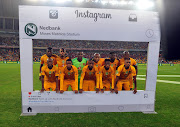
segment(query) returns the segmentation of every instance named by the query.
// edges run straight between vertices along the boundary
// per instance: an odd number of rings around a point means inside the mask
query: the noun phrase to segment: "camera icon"
[[[88,112],[96,112],[96,107],[91,106],[91,107],[88,108]]]
[[[130,14],[129,17],[129,21],[132,22],[137,22],[137,15],[135,14]]]
[[[49,18],[52,19],[58,19],[58,10],[49,10]]]
[[[124,106],[120,106],[118,107],[119,111],[123,111],[124,110]]]

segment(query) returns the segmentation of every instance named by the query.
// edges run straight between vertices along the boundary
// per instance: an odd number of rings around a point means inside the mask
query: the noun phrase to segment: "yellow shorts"
[[[127,80],[119,80],[117,83],[118,92],[119,91],[123,90],[122,89],[123,86],[124,88],[124,90],[130,90],[130,82]]]
[[[54,90],[55,92],[56,86],[56,82],[54,82],[44,81],[44,88],[46,91],[50,91],[51,88],[53,92]]]
[[[83,90],[86,91],[95,91],[95,81],[93,80],[84,80],[83,83]]]
[[[75,89],[75,80],[64,80],[63,85],[63,89],[64,91],[68,91],[68,87],[71,86],[73,92]],[[60,83],[60,85],[61,85],[61,84]]]
[[[110,91],[110,87],[111,83],[110,82],[105,80],[106,81],[102,81],[103,90],[105,87],[105,91]]]

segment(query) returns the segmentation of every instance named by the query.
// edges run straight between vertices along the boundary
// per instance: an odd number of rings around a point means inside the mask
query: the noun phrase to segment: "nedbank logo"
[[[26,34],[29,36],[35,36],[36,35],[38,30],[36,25],[32,23],[28,23],[25,27],[25,29],[24,29]]]

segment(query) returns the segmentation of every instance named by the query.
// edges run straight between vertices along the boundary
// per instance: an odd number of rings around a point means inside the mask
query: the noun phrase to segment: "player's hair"
[[[50,47],[48,47],[47,50],[52,50],[52,48]]]
[[[109,61],[110,63],[110,59],[105,59],[105,63]]]
[[[130,60],[130,58],[124,58],[124,60]]]
[[[98,53],[94,53],[94,56],[99,55],[100,57],[100,54]]]
[[[67,59],[66,62],[69,61],[73,62],[72,61],[71,59]]]
[[[127,51],[124,51],[123,54],[127,54],[125,53],[131,54]]]
[[[66,49],[62,48],[59,49],[62,50],[64,52],[66,52]]]
[[[116,52],[110,52],[111,56],[113,54],[116,54]]]

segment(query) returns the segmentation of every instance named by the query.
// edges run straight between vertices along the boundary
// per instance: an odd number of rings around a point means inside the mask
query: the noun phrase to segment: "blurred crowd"
[[[9,46],[19,46],[19,38],[17,37],[0,37],[0,45]]]
[[[98,49],[125,49],[123,48],[130,49],[147,49],[148,45],[148,43],[144,42],[129,42],[107,41],[91,41],[83,40],[85,41],[73,40],[34,40],[33,43],[33,47],[57,47],[74,48],[81,48]],[[0,45],[11,46],[19,46],[19,38],[17,37],[0,37]]]
[[[5,48],[1,48],[0,53],[1,54],[0,57],[0,61],[19,61],[20,58],[19,53],[20,53],[18,48],[14,49]],[[138,63],[146,63],[147,57],[147,53],[145,52],[130,52],[130,57],[131,57],[137,60]],[[109,56],[110,51],[83,51],[84,55],[84,57],[88,58],[92,58],[95,53],[99,53],[100,54],[102,58],[108,58]],[[45,54],[46,53],[46,49],[33,49],[33,60],[36,61],[40,61],[41,56]],[[77,53],[78,51],[67,50],[67,56],[71,56],[69,57],[73,58],[77,57]],[[117,54],[117,58],[120,59],[123,57],[123,52],[116,52]],[[59,50],[54,48],[53,53],[59,55]]]
[[[5,48],[1,48],[0,51],[0,61],[19,61],[20,55],[19,49],[10,48],[12,49]]]
[[[101,41],[89,41],[69,40],[33,40],[33,48],[34,46],[33,53],[33,60],[36,61],[40,61],[41,56],[45,54],[46,52],[46,48],[49,47],[53,47],[54,49],[54,54],[55,54],[59,55],[59,48],[63,48],[62,47],[67,49],[67,56],[69,56],[73,58],[77,57],[77,52],[79,51],[83,51],[84,53],[84,57],[89,58],[93,57],[94,53],[100,53],[102,58],[108,58],[109,54],[112,50],[116,52],[117,54],[117,58],[120,59],[122,58],[124,49],[125,50],[132,50],[134,51],[129,51],[130,53],[130,57],[134,58],[139,63],[146,63],[147,61],[147,53],[148,43],[144,42],[121,42]],[[19,61],[20,59],[19,44],[19,38],[17,37],[0,37],[0,61]],[[172,61],[171,62],[165,60],[160,53],[159,59],[159,63],[171,63]],[[179,63],[179,61],[173,61],[174,62]],[[38,47],[40,47],[43,49],[38,49]],[[117,51],[120,50],[122,51]]]

